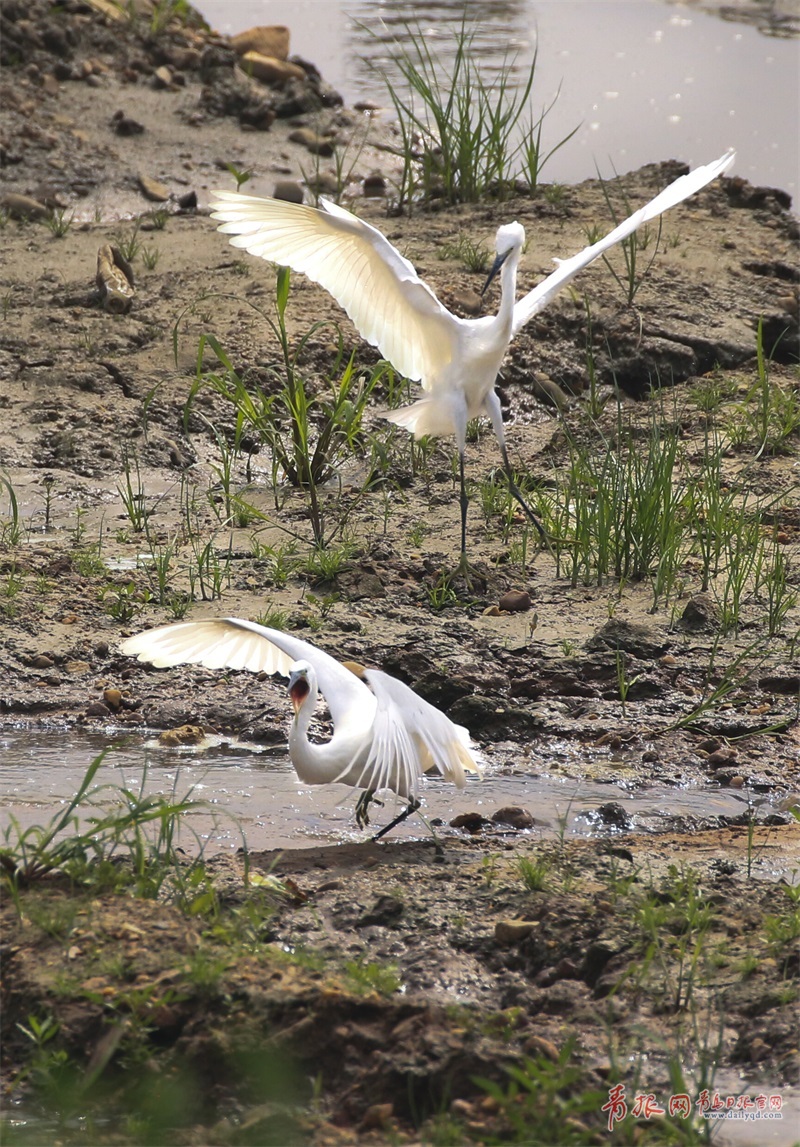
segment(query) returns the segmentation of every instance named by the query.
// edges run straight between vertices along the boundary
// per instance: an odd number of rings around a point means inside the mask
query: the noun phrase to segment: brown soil
[[[658,838],[615,835],[590,843],[537,848],[529,834],[445,831],[441,851],[428,842],[320,848],[252,858],[255,869],[291,878],[296,896],[277,899],[252,937],[183,917],[166,904],[104,896],[89,900],[48,881],[6,908],[4,1064],[12,1081],[30,1058],[29,1016],[54,1015],[73,1070],[114,1082],[168,1063],[156,1095],[178,1074],[196,1100],[193,1118],[167,1117],[175,1143],[384,1142],[446,1117],[477,1142],[509,1131],[509,1110],[474,1083],[476,1075],[502,1082],[524,1056],[546,1064],[572,1041],[577,1080],[559,1085],[577,1142],[605,1142],[601,1107],[614,1080],[667,1095],[670,1059],[699,1076],[704,1047],[716,1065],[772,1092],[799,1080],[796,911],[775,878],[796,879],[800,834],[782,807],[800,780],[796,603],[777,637],[765,643],[762,603],[746,601],[737,634],[724,637],[687,561],[683,591],[652,611],[651,584],[572,586],[545,551],[519,564],[520,518],[504,538],[500,516],[471,505],[468,548],[479,579],[442,610],[431,599],[458,557],[458,505],[448,442],[412,471],[407,442],[377,417],[385,391],[372,402],[365,429],[393,450],[389,482],[362,496],[364,458],[343,465],[326,510],[332,524],[346,503],[353,546],[334,578],[293,571],[283,585],[262,547],[286,546],[288,526],[307,556],[311,539],[302,495],[282,487],[276,513],[268,460],[256,451],[234,480],[264,520],[231,530],[222,521],[217,432],[232,435],[232,411],[205,392],[185,419],[201,335],[215,334],[238,370],[267,384],[278,353],[264,317],[274,317],[274,270],[232,251],[203,210],[211,188],[231,183],[218,158],[254,170],[257,191],[310,165],[275,92],[241,89],[224,43],[175,27],[155,40],[101,18],[88,5],[5,2],[0,130],[3,190],[61,201],[79,220],[59,239],[40,221],[6,219],[0,273],[0,465],[20,505],[24,537],[0,546],[2,725],[167,727],[187,722],[275,741],[287,713],[283,684],[188,670],[157,673],[118,655],[122,635],[175,616],[152,602],[153,568],[135,561],[148,546],[124,508],[125,468],[143,491],[151,542],[175,544],[168,594],[202,596],[185,515],[226,566],[219,599],[194,602],[188,616],[287,614],[288,625],[332,653],[382,665],[470,728],[492,762],[569,742],[607,750],[609,776],[624,762],[632,783],[731,785],[774,806],[759,824],[675,823]],[[761,317],[773,386],[797,392],[797,227],[785,194],[727,178],[666,216],[661,247],[630,308],[605,266],[595,266],[514,341],[500,385],[514,465],[547,484],[568,456],[567,433],[587,441],[587,339],[605,404],[596,425],[614,441],[618,390],[623,419],[640,434],[652,418],[646,393],[659,382],[666,423],[679,427],[688,457],[699,456],[709,420],[695,397],[709,377],[729,383],[719,422],[736,415],[755,378],[756,325]],[[382,202],[359,200],[358,212],[384,230],[449,306],[481,281],[441,250],[464,234],[489,246],[498,223],[518,218],[531,240],[520,271],[523,291],[608,221],[602,190],[594,181],[529,198],[390,218]],[[137,189],[140,172],[165,182],[173,193],[163,230],[145,217],[138,234],[156,265],[135,259],[136,295],[128,315],[106,314],[93,288],[98,247],[133,231],[120,217],[153,209]],[[795,586],[799,522],[796,432],[780,453],[758,452],[752,437],[726,457],[731,481],[747,466],[753,495],[777,494],[774,516]],[[335,320],[362,368],[378,361],[324,292],[295,276],[287,314],[296,337],[320,320]],[[711,919],[689,991],[677,968],[691,870]],[[240,862],[216,860],[211,870],[223,908],[241,914],[248,898]],[[683,169],[673,160],[623,177],[630,204],[646,201]],[[309,338],[301,365],[311,384],[323,387],[336,346],[333,327]],[[642,903],[661,903],[676,943],[649,960]],[[499,463],[494,439],[483,427],[467,458],[476,488]],[[317,83],[313,126],[359,131]],[[677,729],[733,664],[736,688],[694,723]],[[534,610],[523,614],[486,613],[510,587],[529,591]],[[543,891],[526,891],[518,860],[547,861]],[[151,87],[152,72],[165,64],[183,77],[173,90]],[[154,1142],[99,1126],[91,1142]],[[111,117],[119,110],[146,130],[119,137]],[[680,621],[689,600],[708,612],[695,629]],[[509,941],[495,925],[520,918],[532,925]],[[59,1139],[77,1143],[87,1127],[65,1121]],[[0,487],[0,530],[12,516],[7,487]],[[620,705],[618,651],[632,687]],[[598,1093],[585,1112],[570,1101],[590,1087]],[[194,189],[200,209],[176,207],[176,197]],[[385,152],[364,156],[362,177]],[[525,1118],[546,1118],[534,1098]]]

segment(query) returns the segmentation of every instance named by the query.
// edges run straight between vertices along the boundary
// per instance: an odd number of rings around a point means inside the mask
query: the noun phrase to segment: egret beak
[[[497,275],[505,261],[511,252],[512,248],[510,248],[502,254],[497,254],[481,292],[481,297],[483,297],[491,283]]]
[[[291,698],[296,718],[303,703],[308,696],[310,691],[307,679],[303,675],[294,675],[290,678],[288,691]]]

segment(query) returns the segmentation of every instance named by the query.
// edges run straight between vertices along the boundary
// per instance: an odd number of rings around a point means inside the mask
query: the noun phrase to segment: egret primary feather
[[[717,160],[683,175],[603,238],[560,264],[555,271],[517,302],[515,298],[517,269],[525,241],[524,229],[517,221],[497,229],[495,271],[501,272],[501,300],[497,315],[465,320],[449,312],[415,270],[378,229],[332,202],[320,199],[320,208],[222,191],[213,194],[212,215],[235,247],[302,273],[325,288],[345,310],[365,340],[376,347],[401,374],[421,384],[426,394],[412,405],[385,415],[418,437],[426,434],[454,435],[460,453],[462,562],[465,556],[467,499],[464,478],[464,459],[467,423],[472,418],[487,414],[492,421],[512,493],[541,533],[542,527],[516,487],[507,454],[501,409],[494,385],[511,338],[584,268],[647,221],[658,217],[728,171],[736,155],[731,150]]]
[[[375,840],[419,806],[419,782],[425,773],[437,773],[460,788],[466,784],[466,772],[481,773],[481,762],[466,729],[456,724],[398,680],[381,671],[341,662],[295,636],[242,619],[222,618],[178,623],[145,631],[122,642],[122,652],[158,667],[198,664],[210,669],[229,668],[287,676],[295,714],[289,737],[290,758],[300,779],[309,784],[340,782],[364,790],[357,806],[358,823],[367,823],[366,810],[373,795],[386,788],[409,801],[407,809],[375,836]],[[319,692],[325,697],[335,729],[329,742],[320,744],[309,741],[308,730]]]

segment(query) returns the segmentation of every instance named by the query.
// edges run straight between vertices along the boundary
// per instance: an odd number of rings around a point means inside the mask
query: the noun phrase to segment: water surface
[[[408,4],[406,0],[219,0],[198,0],[196,6],[214,28],[231,34],[256,24],[282,23],[291,27],[293,52],[313,61],[349,104],[366,97],[386,106],[386,90],[371,64],[388,62],[391,40],[405,41],[405,21],[417,22],[430,47],[444,58],[464,15],[475,25],[475,45],[490,74],[500,68],[505,53],[516,54],[519,75],[524,74],[538,44],[537,76],[532,101],[536,114],[561,90],[556,106],[547,123],[546,140],[550,146],[580,123],[579,131],[545,168],[545,179],[572,183],[595,175],[598,167],[604,176],[674,157],[695,165],[712,159],[734,145],[739,153],[735,172],[758,184],[777,185],[795,195],[800,184],[800,41],[767,36],[753,26],[661,0],[476,0],[467,3],[445,0]]]
[[[110,786],[95,797],[98,808],[107,809],[116,798],[112,785],[182,797],[189,793],[207,806],[188,821],[199,837],[185,836],[184,847],[196,851],[200,840],[212,852],[237,850],[245,841],[250,849],[292,848],[366,839],[352,817],[357,792],[342,785],[307,786],[298,779],[284,751],[259,751],[254,746],[222,742],[208,748],[166,748],[142,734],[123,739],[109,733],[22,731],[0,734],[0,789],[4,797],[1,827],[8,825],[12,816],[23,826],[46,823],[67,806],[95,755],[113,745],[95,779],[95,786]],[[523,806],[536,817],[533,839],[598,835],[610,831],[594,810],[610,802],[622,804],[637,831],[648,832],[668,827],[669,817],[737,816],[749,807],[746,792],[695,785],[688,787],[646,786],[621,778],[604,783],[583,778],[580,770],[591,765],[591,751],[567,741],[513,754],[488,752],[485,780],[471,780],[463,791],[437,778],[424,781],[422,814],[448,822],[462,813],[478,812],[488,819],[502,806]],[[425,837],[429,831],[418,815],[394,829],[395,838]],[[396,815],[392,796],[384,808],[373,807],[373,821],[376,828]]]

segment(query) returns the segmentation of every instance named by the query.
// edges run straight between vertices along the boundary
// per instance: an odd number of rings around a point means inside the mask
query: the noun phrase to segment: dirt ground
[[[609,804],[594,842],[537,844],[536,832],[442,825],[440,844],[426,840],[296,850],[250,857],[252,869],[289,882],[251,911],[242,858],[210,861],[206,875],[218,906],[214,924],[164,903],[109,894],[86,896],[53,877],[4,904],[4,1066],[10,1143],[36,1143],[49,1127],[62,1143],[666,1142],[667,1130],[630,1112],[610,1135],[602,1107],[615,1083],[663,1098],[678,1088],[676,1064],[695,1097],[704,1081],[719,1091],[785,1094],[800,1081],[797,1013],[799,831],[790,811],[799,780],[798,430],[789,430],[779,451],[743,433],[724,455],[724,480],[769,503],[762,530],[779,539],[795,597],[775,635],[766,636],[763,602],[744,596],[736,626],[724,633],[714,589],[701,594],[696,553],[688,555],[674,593],[653,605],[652,580],[575,584],[530,537],[523,553],[524,518],[508,514],[489,481],[503,485],[492,432],[486,426],[469,445],[471,587],[448,577],[459,556],[459,511],[451,448],[445,441],[416,452],[378,413],[392,399],[381,383],[369,403],[361,445],[323,492],[328,564],[314,557],[306,501],[289,483],[273,487],[271,459],[249,438],[230,478],[238,498],[251,508],[232,525],[227,515],[223,444],[234,436],[232,408],[205,389],[187,408],[200,354],[208,371],[218,368],[209,335],[253,386],[275,387],[274,267],[239,257],[208,218],[209,190],[234,185],[225,163],[254,174],[246,190],[269,194],[275,181],[337,170],[288,137],[299,125],[336,139],[341,154],[361,134],[365,116],[341,107],[316,79],[293,90],[256,88],[235,76],[229,47],[196,27],[145,34],[144,25],[105,18],[87,3],[2,4],[1,192],[32,197],[73,219],[62,236],[6,198],[0,236],[0,728],[137,730],[192,724],[276,743],[286,734],[286,686],[197,670],[156,671],[121,657],[120,638],[149,624],[209,614],[282,619],[283,625],[340,657],[392,671],[468,728],[491,760],[540,758],[565,743],[601,750],[600,772],[638,785],[733,787],[752,798],[753,818],[664,819],[667,832],[645,838],[630,834]],[[644,441],[655,401],[691,464],[712,428],[746,424],[760,319],[771,387],[789,402],[797,393],[797,222],[785,193],[725,178],[664,218],[660,246],[631,307],[606,265],[596,265],[516,337],[499,384],[516,469],[545,493],[556,485],[572,443],[614,450],[622,423]],[[527,229],[520,276],[524,290],[610,223],[603,190],[597,182],[543,189],[535,198],[415,212],[409,219],[360,196],[360,180],[379,168],[391,186],[390,129],[378,126],[355,164],[348,192],[356,210],[391,238],[448,306],[458,311],[483,284],[464,264],[465,237],[491,247],[496,226],[516,217]],[[286,312],[292,340],[318,322],[337,322],[345,354],[368,372],[377,361],[330,298],[295,275]],[[105,244],[136,243],[135,294],[129,313],[109,314],[94,288],[97,250]],[[312,388],[325,389],[339,336],[330,324],[307,339],[299,365]],[[623,176],[632,209],[685,170],[675,158]],[[31,1059],[30,1015],[55,1017],[57,1036]],[[530,609],[508,613],[497,604],[510,589],[530,595]],[[167,185],[162,205],[143,197],[141,175]],[[369,458],[384,457],[382,480],[363,491]],[[508,1068],[523,1066],[529,1085],[510,1091]]]

